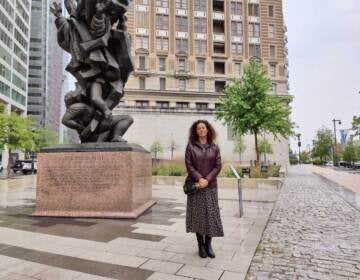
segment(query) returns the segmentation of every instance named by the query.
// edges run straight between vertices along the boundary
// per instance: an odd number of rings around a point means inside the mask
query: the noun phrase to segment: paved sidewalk
[[[342,171],[334,170],[333,168],[329,167],[323,167],[311,165],[305,165],[306,169],[315,173],[323,177],[349,189],[354,192],[360,194],[360,175],[356,174],[353,174]]]
[[[221,189],[219,194],[221,211],[224,226],[225,238],[214,238],[214,248],[217,255],[215,259],[202,259],[197,256],[197,246],[194,234],[185,234],[185,214],[186,198],[180,187],[168,186],[153,186],[153,196],[158,202],[151,210],[136,220],[37,218],[27,216],[34,211],[35,187],[34,178],[30,176],[20,179],[0,180],[0,279],[34,279],[65,280],[69,279],[90,280],[122,279],[127,280],[186,280],[193,279],[216,280],[240,280],[244,278],[261,237],[279,190],[266,189],[260,190],[244,190],[244,206],[245,216],[239,219],[237,195],[237,189]]]
[[[304,166],[291,167],[273,211],[251,264],[246,280],[277,279],[308,279],[343,280],[360,279],[360,211],[348,202],[334,190],[330,183],[313,174],[310,169]]]

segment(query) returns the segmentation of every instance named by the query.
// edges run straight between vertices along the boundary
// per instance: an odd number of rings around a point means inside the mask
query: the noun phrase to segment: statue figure
[[[130,52],[130,36],[126,31],[126,18],[125,13],[132,1],[128,0],[65,0],[64,4],[69,16],[68,18],[63,17],[61,6],[54,1],[51,11],[56,17],[55,23],[58,30],[58,42],[61,48],[71,54],[71,60],[65,69],[77,79],[76,90],[68,93],[65,98],[67,110],[62,121],[65,126],[76,129],[82,142],[94,142],[125,141],[122,137],[134,120],[129,116],[112,116],[112,109],[118,105],[124,94],[124,87],[133,68]]]

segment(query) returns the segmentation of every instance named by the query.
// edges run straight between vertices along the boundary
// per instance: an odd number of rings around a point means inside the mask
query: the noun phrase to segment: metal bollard
[[[242,193],[241,182],[241,178],[234,167],[231,164],[230,167],[234,175],[236,176],[238,185],[238,189],[239,203],[240,218],[242,217],[244,213],[243,210],[243,206]]]

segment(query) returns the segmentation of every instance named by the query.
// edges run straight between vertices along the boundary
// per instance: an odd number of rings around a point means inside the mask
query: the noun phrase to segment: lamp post
[[[301,163],[300,158],[300,154],[301,142],[301,138],[300,140],[301,134],[299,134],[301,133],[297,134],[296,135],[298,142],[298,146],[299,150],[298,161],[300,165]]]
[[[336,149],[337,142],[336,135],[336,124],[337,122],[340,126],[341,124],[341,120],[338,120],[334,118],[332,121],[333,121],[334,131],[334,137],[333,154],[333,165],[336,166],[337,166]]]

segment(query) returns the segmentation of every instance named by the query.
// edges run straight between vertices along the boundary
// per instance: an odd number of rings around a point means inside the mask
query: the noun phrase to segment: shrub
[[[259,166],[252,166],[250,170],[250,177],[253,178],[262,178],[275,177],[279,177],[280,175],[280,166],[268,166],[268,171],[266,172],[261,172],[261,167]]]

